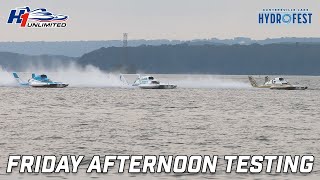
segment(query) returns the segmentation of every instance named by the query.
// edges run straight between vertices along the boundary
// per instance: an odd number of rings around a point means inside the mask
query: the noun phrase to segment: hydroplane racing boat
[[[305,86],[299,86],[290,84],[290,83],[283,78],[282,77],[278,77],[271,80],[270,80],[268,76],[265,77],[265,83],[261,85],[258,85],[255,79],[251,76],[249,76],[249,80],[252,86],[256,88],[266,88],[280,90],[304,90],[308,88]]]
[[[138,77],[134,82],[132,85],[133,86],[138,87],[142,89],[174,89],[178,86],[177,85],[171,84],[163,84],[152,76],[144,76],[138,75]],[[127,84],[129,84],[121,74],[120,79]]]
[[[44,74],[40,75],[32,74],[32,78],[27,81],[29,82],[23,82],[20,78],[17,73],[13,73],[14,78],[17,80],[20,85],[24,86],[28,86],[38,88],[63,88],[68,86],[70,84],[66,84],[61,82],[55,82],[51,80],[45,75]]]

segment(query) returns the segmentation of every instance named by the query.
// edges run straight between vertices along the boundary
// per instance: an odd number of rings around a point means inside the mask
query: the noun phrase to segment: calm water
[[[182,76],[174,76],[159,76],[164,80],[168,80],[180,84],[180,88],[173,90],[146,90],[127,88],[89,88],[73,87],[62,89],[42,89],[7,87],[0,87],[0,179],[76,179],[99,178],[124,179],[128,177],[139,179],[161,178],[166,179],[178,178],[183,179],[255,178],[262,179],[267,177],[285,179],[317,179],[320,175],[320,77],[290,77],[291,81],[307,85],[312,89],[304,91],[282,91],[250,88],[245,76],[228,76],[228,82],[224,77],[214,76],[200,81],[198,76],[191,76],[186,80]],[[311,154],[315,156],[314,171],[309,175],[293,174],[269,175],[263,174],[253,175],[225,174],[220,166],[216,174],[179,175],[169,174],[127,174],[119,175],[115,172],[101,175],[94,173],[90,175],[83,173],[93,155],[134,155],[140,155],[244,155],[298,155]],[[17,174],[9,175],[5,174],[7,160],[9,154],[36,155],[87,155],[79,173],[75,175],[62,173],[37,175]],[[215,85],[206,85],[206,83],[215,83]],[[197,80],[198,84],[192,85]]]

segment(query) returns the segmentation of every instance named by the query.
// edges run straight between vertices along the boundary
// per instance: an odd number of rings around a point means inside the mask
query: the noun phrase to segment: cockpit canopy
[[[32,75],[33,79],[34,79],[38,81],[45,82],[53,82],[49,79],[48,79],[47,75],[44,74],[40,75],[36,75],[34,74]]]
[[[145,77],[141,77],[140,80],[150,80],[151,81],[155,79],[154,77],[150,76],[143,76]]]
[[[133,85],[136,86],[136,85],[145,84],[159,84],[161,83],[152,76],[142,76],[144,77],[137,78],[134,83]]]
[[[47,77],[48,76],[43,74],[39,76],[43,79],[46,79]]]
[[[272,81],[272,84],[288,84],[288,83],[284,78],[280,77],[276,78],[275,77]]]

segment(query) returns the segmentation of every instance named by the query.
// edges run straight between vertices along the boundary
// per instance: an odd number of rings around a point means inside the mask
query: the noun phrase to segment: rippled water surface
[[[192,77],[182,81],[183,76],[172,76],[162,78],[183,85],[174,90],[145,90],[129,88],[89,88],[73,87],[62,89],[41,89],[10,87],[0,87],[0,179],[76,179],[99,178],[124,179],[128,177],[139,179],[161,178],[168,179],[175,178],[186,179],[245,178],[258,179],[267,177],[285,179],[317,179],[320,175],[320,77],[289,77],[293,80],[309,86],[310,90],[300,91],[282,91],[250,88],[245,76],[228,76],[229,80],[226,85],[224,78],[214,76],[204,83],[218,83],[222,86],[205,86],[198,88],[192,86]],[[127,174],[120,175],[115,172],[101,175],[94,173],[90,175],[84,173],[90,159],[94,155],[134,155],[140,155],[251,155],[298,155],[311,154],[315,156],[315,163],[313,172],[309,175],[295,174],[268,175],[264,174],[251,175],[227,174],[223,172],[221,167],[216,174],[179,175],[175,174]],[[43,174],[39,175],[17,174],[5,174],[8,154],[35,155],[87,155],[79,174]]]

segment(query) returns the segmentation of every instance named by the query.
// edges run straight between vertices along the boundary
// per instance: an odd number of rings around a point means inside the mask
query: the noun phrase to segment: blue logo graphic
[[[60,14],[54,14],[48,11],[44,8],[39,8],[31,11],[29,7],[23,7],[19,8],[16,8],[11,10],[7,23],[10,24],[16,23],[18,24],[22,24],[19,26],[24,27],[59,27],[59,25],[61,25],[65,27],[66,23],[62,23],[68,20],[68,16]],[[29,24],[28,21],[31,21],[38,22],[38,24],[32,23]]]
[[[288,9],[278,8],[274,9],[263,9],[258,15],[258,20],[259,24],[311,24],[312,22],[312,12],[307,9]]]

